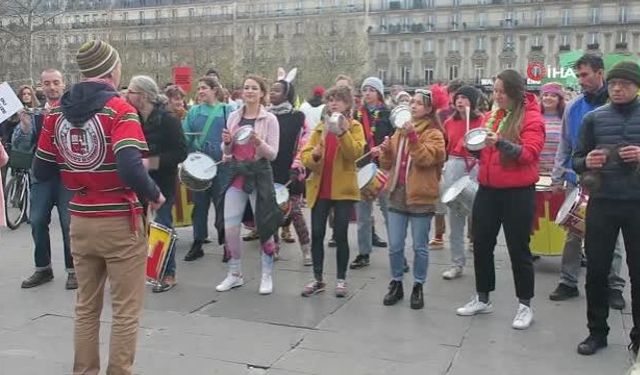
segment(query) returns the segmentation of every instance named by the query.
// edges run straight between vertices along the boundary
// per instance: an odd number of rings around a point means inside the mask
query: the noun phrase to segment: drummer
[[[336,297],[345,297],[348,293],[346,275],[349,257],[349,247],[347,234],[350,211],[354,203],[360,199],[355,161],[363,154],[365,140],[362,125],[350,117],[353,104],[353,95],[349,86],[336,86],[325,92],[325,100],[330,114],[342,114],[343,117],[336,126],[337,129],[330,129],[326,120],[319,124],[313,131],[309,140],[301,152],[301,159],[304,166],[312,171],[306,183],[308,205],[311,209],[312,233],[312,253],[314,280],[303,287],[302,296],[310,296],[325,290],[326,284],[323,278],[324,248],[324,239],[329,212],[333,208],[335,216],[334,234],[337,245],[337,278],[335,290]]]
[[[232,111],[227,105],[218,101],[220,95],[221,85],[214,77],[203,77],[198,80],[197,92],[198,104],[192,107],[188,112],[183,124],[183,129],[187,139],[188,152],[202,152],[217,161],[222,160],[222,131],[227,127],[227,119]],[[189,251],[184,258],[185,261],[193,261],[204,256],[203,245],[208,237],[208,219],[210,206],[213,201],[216,214],[215,225],[217,232],[219,245],[225,245],[225,236],[223,218],[223,197],[222,184],[228,176],[228,169],[225,163],[218,165],[217,173],[210,187],[203,191],[192,191],[194,207],[192,212],[193,232],[193,243]]]
[[[465,147],[464,142],[465,135],[469,130],[480,127],[484,121],[483,114],[476,108],[481,93],[475,88],[471,86],[463,86],[453,96],[455,112],[443,123],[447,141],[447,152],[448,158],[445,164],[440,194],[442,194],[458,180],[464,176],[470,176],[473,180],[477,179],[478,166],[475,160]],[[462,275],[466,260],[464,242],[464,229],[468,218],[450,209],[448,211],[450,230],[449,236],[452,266],[441,274],[445,280],[456,279]],[[467,110],[470,122],[467,125]]]
[[[227,248],[229,252],[228,271],[226,278],[215,288],[220,292],[228,291],[244,284],[241,261],[242,253],[240,235],[241,223],[247,202],[251,202],[257,231],[261,242],[262,276],[259,288],[259,294],[271,294],[273,289],[272,272],[276,245],[273,238],[282,222],[283,217],[276,203],[271,162],[276,159],[279,147],[279,127],[277,118],[265,109],[267,90],[266,81],[261,77],[250,75],[245,80],[243,87],[243,95],[244,105],[229,117],[228,126],[222,133],[225,160],[229,160],[231,178],[224,188],[224,222]]]
[[[384,101],[384,88],[383,83],[378,77],[368,77],[362,82],[361,89],[363,104],[355,112],[354,118],[362,124],[366,142],[365,153],[382,143],[384,138],[393,134],[394,129],[389,120],[390,112]],[[358,247],[359,253],[350,265],[350,269],[359,269],[369,265],[369,259],[373,246],[380,247],[386,247],[387,243],[377,235],[373,218],[373,200],[363,199],[356,204],[358,225]],[[378,199],[380,210],[384,218],[386,228],[387,214],[387,197],[382,193]],[[358,163],[359,168],[371,162],[376,162],[373,158],[368,157]]]
[[[271,105],[268,110],[278,118],[280,136],[278,156],[271,164],[273,170],[274,182],[281,184],[289,183],[288,188],[290,193],[291,211],[282,228],[282,239],[286,242],[293,242],[289,227],[292,221],[300,244],[303,257],[303,265],[312,266],[309,231],[302,211],[304,187],[305,170],[298,157],[298,152],[307,142],[309,135],[309,128],[303,113],[294,109],[292,104],[295,99],[295,92],[292,83],[283,78],[272,84],[269,94]]]
[[[435,205],[439,198],[439,184],[442,167],[445,157],[445,147],[444,134],[432,102],[431,91],[418,89],[411,101],[411,113],[412,119],[408,122],[390,138],[386,137],[379,148],[381,168],[392,171],[388,186],[389,198],[388,228],[390,245],[389,254],[391,277],[388,293],[384,296],[383,304],[387,306],[395,304],[404,297],[403,285],[405,240],[409,223],[411,228],[414,257],[413,275],[414,281],[410,303],[411,309],[420,309],[424,308],[423,286],[426,281],[428,264],[428,240],[431,222],[436,209]]]
[[[474,243],[474,261],[477,293],[470,302],[456,311],[458,315],[467,316],[492,312],[493,307],[488,294],[495,289],[494,249],[499,231],[503,227],[511,262],[516,292],[519,303],[512,325],[513,329],[528,329],[534,316],[530,304],[534,294],[534,278],[533,261],[529,246],[530,234],[535,211],[535,184],[538,179],[538,168],[540,153],[544,143],[544,125],[538,102],[534,95],[525,92],[525,80],[516,70],[505,70],[498,75],[494,87],[494,100],[497,107],[487,118],[486,127],[489,132],[486,139],[486,147],[479,152],[479,188],[474,201],[472,220]]]
[[[146,164],[150,175],[166,198],[165,202],[156,212],[155,222],[173,229],[172,207],[175,200],[176,188],[177,165],[187,157],[187,149],[181,125],[180,120],[165,110],[165,102],[161,99],[159,89],[155,81],[151,77],[140,75],[132,78],[128,86],[127,95],[127,101],[136,108],[140,117],[145,138],[149,148],[149,155]],[[166,291],[176,286],[175,269],[176,271],[175,251],[172,251],[168,260],[164,276],[160,283],[154,286],[153,291],[157,293]]]

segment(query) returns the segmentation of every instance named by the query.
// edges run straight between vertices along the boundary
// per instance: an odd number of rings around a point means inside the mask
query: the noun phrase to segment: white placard
[[[25,107],[24,106],[16,95],[13,90],[7,82],[3,82],[5,83],[0,84],[0,122],[4,121],[16,113],[21,109]]]

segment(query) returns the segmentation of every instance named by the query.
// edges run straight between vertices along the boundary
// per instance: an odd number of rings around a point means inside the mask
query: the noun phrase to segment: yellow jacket
[[[338,138],[338,144],[331,177],[331,200],[360,200],[360,193],[357,181],[357,170],[355,161],[363,155],[365,140],[362,126],[357,120],[350,120],[350,129]],[[312,152],[316,145],[324,145],[324,122],[321,122],[313,131],[309,140],[301,152],[301,160],[304,166],[312,172],[306,181],[306,196],[309,207],[313,207],[316,203],[320,188],[324,164],[324,154],[317,162],[312,156]]]

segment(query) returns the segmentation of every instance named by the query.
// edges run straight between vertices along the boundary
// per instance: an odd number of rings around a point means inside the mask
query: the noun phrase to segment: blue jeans
[[[167,196],[164,204],[158,209],[156,213],[155,222],[169,228],[173,229],[173,225],[172,210],[175,200],[175,194],[170,194],[172,195]],[[173,250],[170,254],[165,272],[165,276],[175,276],[176,265],[175,258],[175,244]]]
[[[373,207],[374,201],[368,201],[362,200],[356,203],[357,216],[358,220],[357,225],[357,232],[358,238],[359,254],[364,255],[369,255],[372,251],[372,232],[374,223],[373,214]],[[379,205],[385,221],[385,227],[386,229],[387,213],[387,208],[388,204],[386,195],[382,194],[378,199]]]
[[[51,215],[54,205],[57,209],[63,238],[65,265],[66,270],[69,271],[74,269],[73,259],[71,253],[69,235],[70,217],[68,209],[68,205],[73,193],[65,188],[59,179],[57,178],[44,182],[34,180],[30,188],[30,216],[32,235],[35,247],[34,251],[34,255],[36,270],[42,270],[51,268],[51,246],[49,232],[49,225],[51,221]]]
[[[428,247],[430,226],[433,214],[423,215],[416,215],[390,210],[388,214],[389,254],[392,280],[402,281],[404,273],[404,253],[405,241],[408,225],[411,224],[411,229],[414,255],[413,274],[415,282],[424,284],[426,280],[429,260],[428,255]]]

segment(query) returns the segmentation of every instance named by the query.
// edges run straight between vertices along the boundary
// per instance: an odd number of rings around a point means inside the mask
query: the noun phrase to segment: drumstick
[[[368,156],[374,151],[373,148],[371,150],[363,155],[359,158],[355,160],[355,162],[356,164]]]
[[[466,106],[465,105],[466,123],[466,132],[469,132],[470,124],[470,107]]]
[[[288,182],[284,184],[284,187],[287,187],[294,181],[290,180]]]

